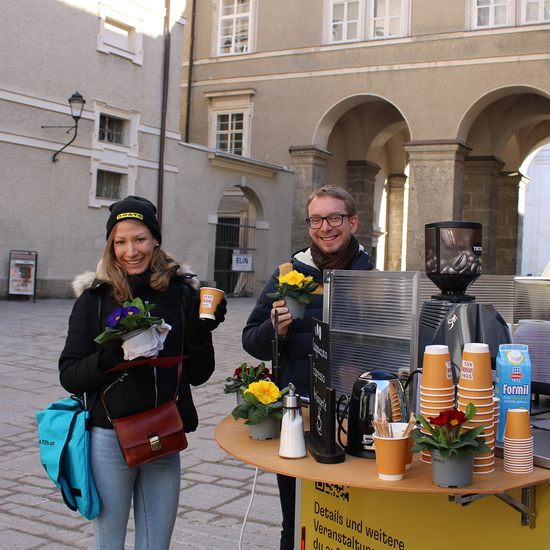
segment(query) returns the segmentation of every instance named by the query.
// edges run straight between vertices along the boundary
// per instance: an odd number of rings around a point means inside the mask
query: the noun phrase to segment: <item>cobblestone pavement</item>
[[[63,503],[60,493],[46,475],[40,463],[36,430],[35,412],[46,407],[52,402],[68,396],[59,384],[57,361],[64,342],[68,318],[73,302],[69,300],[43,300],[34,302],[0,301],[0,550],[54,550],[89,549],[93,547],[92,524],[78,514],[70,511]],[[234,396],[223,394],[223,382],[243,361],[254,361],[241,347],[241,330],[254,304],[254,298],[228,298],[228,313],[226,321],[213,333],[218,367],[210,381],[193,392],[201,423],[197,431],[189,435],[189,448],[182,453],[182,482],[179,507],[171,550],[266,550],[279,548],[280,514],[275,474],[259,470],[255,493],[244,531],[241,526],[250,502],[255,469],[232,458],[219,448],[214,440],[214,426],[233,409]],[[133,548],[133,526],[130,520],[127,549]]]

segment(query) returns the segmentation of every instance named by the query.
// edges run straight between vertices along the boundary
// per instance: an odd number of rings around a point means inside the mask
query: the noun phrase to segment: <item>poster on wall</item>
[[[32,251],[22,251],[10,250],[9,271],[9,294],[18,295],[25,295],[34,296],[36,287],[36,279],[37,253]]]

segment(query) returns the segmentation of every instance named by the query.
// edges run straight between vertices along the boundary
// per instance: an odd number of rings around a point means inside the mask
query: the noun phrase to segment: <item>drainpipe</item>
[[[159,159],[158,180],[157,215],[160,227],[162,228],[163,198],[164,186],[164,172],[165,156],[167,111],[168,101],[169,74],[170,58],[170,0],[165,0],[164,38],[164,43],[165,47],[164,54],[163,94],[162,99]]]
[[[195,23],[196,17],[196,0],[193,0],[192,5],[191,24],[190,39],[189,60],[188,75],[187,88],[186,111],[185,143],[189,143],[190,135],[190,123],[191,101],[191,94],[192,78],[194,54]]]

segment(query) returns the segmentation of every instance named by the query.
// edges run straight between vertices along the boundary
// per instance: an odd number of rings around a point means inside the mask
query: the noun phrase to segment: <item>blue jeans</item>
[[[95,539],[94,550],[123,550],[132,500],[134,500],[135,550],[168,550],[178,508],[180,484],[180,455],[176,453],[141,466],[132,468],[127,466],[119,446],[114,430],[92,427],[90,439],[90,455],[91,467],[100,502],[100,514],[93,520]]]

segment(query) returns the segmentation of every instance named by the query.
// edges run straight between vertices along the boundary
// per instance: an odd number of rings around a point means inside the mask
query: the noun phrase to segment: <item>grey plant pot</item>
[[[455,487],[459,488],[463,487],[467,487],[472,484],[474,463],[474,454],[472,453],[462,461],[454,454],[447,458],[441,456],[439,451],[431,451],[432,461],[432,479],[434,484],[443,487]]]
[[[291,314],[293,319],[304,318],[306,305],[301,303],[294,299],[287,296],[284,297],[286,306]]]
[[[281,420],[270,414],[265,420],[256,425],[248,425],[248,429],[250,438],[260,440],[277,439],[280,435],[280,430]]]

